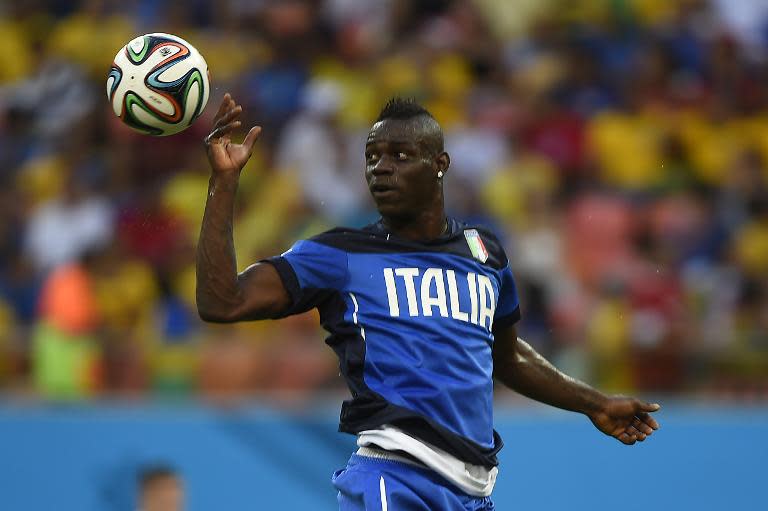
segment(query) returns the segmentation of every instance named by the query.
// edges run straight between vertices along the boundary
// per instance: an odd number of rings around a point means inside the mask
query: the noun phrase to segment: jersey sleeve
[[[281,255],[262,261],[273,265],[277,271],[290,297],[291,304],[279,317],[283,317],[308,311],[318,306],[332,293],[341,289],[345,284],[347,277],[347,254],[342,250],[310,240],[302,240],[297,242],[287,251]]]
[[[508,264],[501,272],[501,281],[498,304],[494,316],[494,328],[501,327],[505,327],[513,324],[520,320],[521,317],[519,299],[516,286],[513,275]]]

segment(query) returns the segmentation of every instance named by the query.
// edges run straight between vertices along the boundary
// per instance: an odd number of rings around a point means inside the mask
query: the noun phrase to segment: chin
[[[396,216],[401,216],[403,213],[402,208],[395,202],[382,201],[380,202],[376,202],[376,208],[380,215],[389,217]]]
[[[387,204],[377,204],[376,207],[379,214],[383,217],[393,217],[400,216],[401,212],[399,210],[395,205]]]
[[[414,216],[412,212],[407,211],[395,204],[384,204],[380,205],[377,205],[377,210],[381,217],[388,219],[402,222],[403,221],[407,221]]]

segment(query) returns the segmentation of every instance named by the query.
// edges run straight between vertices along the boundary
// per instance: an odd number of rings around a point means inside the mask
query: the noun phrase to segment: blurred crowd
[[[383,102],[394,94],[420,99],[444,127],[452,165],[445,185],[451,215],[491,226],[503,237],[521,293],[523,336],[568,373],[611,390],[735,396],[746,399],[768,396],[768,3],[760,0],[420,0],[191,0],[29,0],[0,6],[0,280],[0,391],[65,400],[106,396],[242,396],[264,391],[308,395],[308,390],[342,390],[335,357],[324,345],[314,312],[285,320],[222,326],[202,324],[194,306],[194,251],[205,199],[209,172],[201,142],[222,95],[228,91],[244,106],[245,121],[265,128],[256,152],[243,174],[236,214],[235,241],[239,268],[285,250],[295,241],[336,225],[360,226],[377,218],[363,180],[365,134]],[[165,139],[130,132],[113,114],[105,96],[105,80],[115,52],[134,36],[150,32],[171,32],[193,43],[207,59],[213,81],[207,113],[186,131]]]

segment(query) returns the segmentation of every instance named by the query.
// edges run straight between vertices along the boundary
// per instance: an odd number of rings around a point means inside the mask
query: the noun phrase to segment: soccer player
[[[515,324],[520,318],[519,300],[506,254],[495,234],[480,226],[469,226],[445,215],[443,186],[450,164],[439,125],[429,112],[411,100],[393,99],[386,104],[370,130],[365,147],[365,180],[382,219],[361,229],[337,228],[298,242],[280,256],[257,262],[238,274],[233,243],[233,209],[240,171],[248,160],[261,128],[251,128],[241,145],[231,141],[231,133],[240,127],[241,108],[227,93],[220,106],[205,144],[212,171],[197,253],[197,307],[202,319],[216,323],[284,317],[318,308],[323,327],[330,333],[325,342],[335,351],[352,398],[342,404],[339,431],[356,434],[359,448],[345,467],[332,476],[341,510],[493,510],[490,496],[497,474],[497,455],[503,444],[492,423],[493,378],[536,401],[585,414],[599,430],[629,445],[645,440],[659,426],[650,414],[661,407],[632,398],[607,395],[558,371],[517,335]]]

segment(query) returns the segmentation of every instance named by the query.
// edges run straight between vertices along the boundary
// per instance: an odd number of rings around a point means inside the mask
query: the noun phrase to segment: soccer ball
[[[107,78],[107,96],[116,115],[128,126],[142,133],[157,136],[171,135],[186,129],[202,112],[209,98],[209,76],[207,64],[199,52],[186,41],[173,35],[162,33],[151,33],[133,39],[117,53]]]

